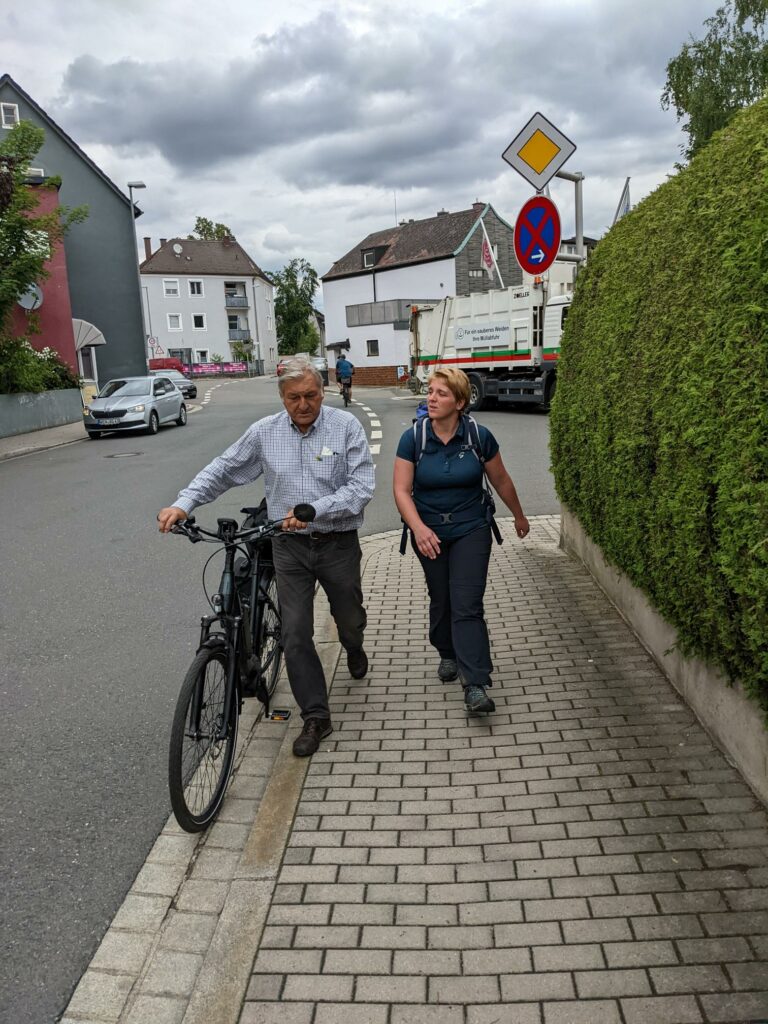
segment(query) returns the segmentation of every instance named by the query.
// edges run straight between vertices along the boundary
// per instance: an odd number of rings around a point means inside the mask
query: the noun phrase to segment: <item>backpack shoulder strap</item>
[[[427,437],[427,427],[428,417],[425,416],[413,423],[414,441],[414,464],[417,466],[420,462],[425,450]]]
[[[465,414],[468,429],[468,433],[473,452],[480,463],[484,466],[485,460],[480,439],[479,427],[475,419],[470,414]]]

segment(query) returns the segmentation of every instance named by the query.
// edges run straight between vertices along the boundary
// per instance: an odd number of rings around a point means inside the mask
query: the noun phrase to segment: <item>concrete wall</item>
[[[67,389],[35,394],[0,394],[0,437],[6,437],[65,424],[82,421],[82,403],[79,389]]]
[[[104,335],[107,345],[98,349],[98,372],[102,383],[111,377],[146,374],[145,340],[143,334],[137,264],[136,236],[128,198],[117,191],[84,160],[78,151],[51,127],[10,85],[6,84],[0,90],[0,100],[19,104],[19,117],[45,129],[45,141],[33,164],[42,168],[47,176],[58,175],[63,179],[58,199],[63,206],[88,205],[89,215],[85,221],[72,227],[64,242],[69,282],[72,316],[93,323]]]
[[[677,637],[675,630],[666,622],[628,578],[606,562],[601,550],[586,534],[575,516],[563,505],[561,523],[561,548],[580,559],[708,731],[739,769],[762,801],[768,804],[768,735],[759,706],[747,697],[738,684],[731,685],[716,669],[695,658],[685,658],[675,648]]]

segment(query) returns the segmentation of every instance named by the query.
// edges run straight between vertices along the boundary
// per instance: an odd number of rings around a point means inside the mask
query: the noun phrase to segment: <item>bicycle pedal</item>
[[[291,710],[287,709],[273,709],[264,717],[268,720],[278,722],[285,722],[289,720],[291,716]]]

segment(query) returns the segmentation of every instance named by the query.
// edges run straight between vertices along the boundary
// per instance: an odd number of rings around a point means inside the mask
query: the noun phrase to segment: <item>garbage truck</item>
[[[469,410],[478,410],[491,403],[528,403],[548,408],[555,389],[561,334],[573,298],[570,292],[545,299],[542,287],[522,285],[463,296],[449,297],[435,303],[418,303],[411,307],[410,336],[412,371],[411,388],[424,393],[429,372],[439,367],[453,366],[463,369],[469,378],[471,398]]]

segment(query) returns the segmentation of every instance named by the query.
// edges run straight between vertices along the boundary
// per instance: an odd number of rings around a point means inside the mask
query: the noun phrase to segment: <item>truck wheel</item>
[[[556,388],[556,376],[553,374],[548,378],[545,386],[543,408],[545,411],[549,411],[551,407],[551,402],[554,396]]]
[[[483,377],[478,374],[470,373],[468,376],[470,387],[470,396],[469,411],[481,410],[485,405],[484,384]]]

